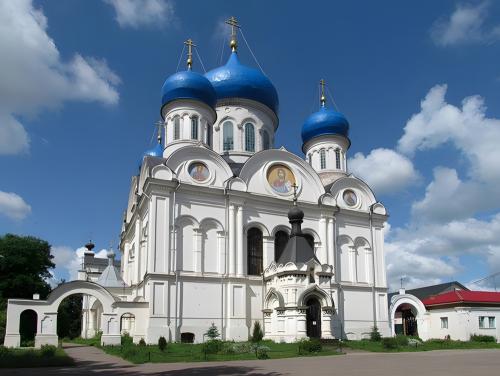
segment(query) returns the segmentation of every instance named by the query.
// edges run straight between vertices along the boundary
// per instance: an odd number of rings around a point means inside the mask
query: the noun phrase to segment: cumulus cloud
[[[434,42],[440,46],[452,46],[467,43],[487,43],[500,39],[500,28],[497,26],[490,29],[484,27],[484,23],[486,19],[487,15],[488,2],[483,2],[475,5],[469,4],[458,4],[453,12],[449,17],[445,17],[437,20],[431,28],[431,36]]]
[[[115,16],[116,20],[122,28],[128,27],[135,28],[146,27],[150,28],[157,27],[164,27],[173,21],[174,15],[174,7],[172,1],[162,0],[105,0],[105,2],[112,6],[116,14]]]
[[[78,272],[82,267],[82,261],[86,247],[81,247],[76,250],[67,246],[54,246],[52,249],[52,254],[54,257],[53,261],[55,264],[54,279],[59,280],[64,279],[67,281],[77,280]],[[107,249],[103,249],[95,253],[95,257],[100,258],[107,258]]]
[[[11,219],[17,220],[21,220],[31,213],[31,206],[26,203],[22,197],[14,193],[10,192],[6,192],[0,191],[0,214],[1,214]]]
[[[419,175],[415,169],[410,159],[393,150],[389,149],[380,148],[372,150],[366,157],[363,153],[357,153],[350,159],[348,164],[350,171],[364,180],[369,184],[376,194],[389,194],[398,192],[419,181]]]
[[[0,63],[0,131],[0,154],[16,154],[27,151],[29,147],[29,137],[20,121],[20,117],[32,116],[42,110],[60,107],[66,101],[75,101],[98,102],[108,105],[118,104],[119,96],[116,87],[120,82],[119,78],[108,66],[105,60],[91,57],[85,57],[77,53],[66,62],[62,59],[54,41],[47,33],[48,21],[41,9],[36,9],[30,0],[9,1],[0,0],[0,49],[2,56]]]
[[[446,146],[457,152],[459,161],[465,161],[460,173],[456,167],[435,165],[431,180],[428,184],[422,197],[416,197],[411,206],[411,215],[407,224],[398,228],[391,228],[386,235],[387,266],[388,278],[392,288],[398,287],[400,276],[404,276],[408,287],[444,282],[451,279],[466,269],[466,265],[461,265],[460,258],[466,255],[474,255],[477,262],[485,264],[484,274],[500,272],[500,192],[497,187],[500,183],[500,170],[497,166],[500,155],[500,119],[487,117],[484,99],[479,96],[464,97],[460,107],[446,102],[447,85],[437,85],[431,88],[421,103],[420,111],[409,118],[404,128],[404,132],[397,145],[397,152],[411,160],[415,154]]]

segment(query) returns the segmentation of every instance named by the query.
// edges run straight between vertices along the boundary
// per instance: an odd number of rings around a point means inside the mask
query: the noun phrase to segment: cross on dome
[[[241,27],[238,23],[237,19],[233,16],[232,17],[225,21],[225,23],[231,26],[231,37],[230,46],[232,51],[235,52],[237,49],[237,34],[236,30],[240,28]]]

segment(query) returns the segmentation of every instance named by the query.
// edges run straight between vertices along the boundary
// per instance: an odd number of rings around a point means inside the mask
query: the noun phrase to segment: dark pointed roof
[[[305,263],[313,259],[320,263],[316,256],[312,247],[301,230],[301,224],[303,221],[304,214],[302,210],[297,207],[294,202],[294,206],[289,210],[288,215],[289,221],[292,226],[290,237],[278,261],[278,264],[285,264],[289,262],[292,262],[296,264],[301,263]]]

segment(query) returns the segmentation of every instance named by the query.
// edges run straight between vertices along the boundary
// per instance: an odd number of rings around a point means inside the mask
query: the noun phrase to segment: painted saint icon
[[[291,193],[293,186],[296,182],[295,178],[291,170],[287,166],[279,164],[280,165],[274,165],[269,168],[267,174],[267,178],[268,182],[273,190],[278,193],[285,194]]]
[[[192,178],[197,181],[202,182],[208,179],[209,175],[209,171],[207,167],[203,163],[197,162],[195,162],[190,165],[188,170],[191,177]]]
[[[343,198],[345,202],[346,202],[348,206],[355,206],[357,203],[357,197],[353,190],[345,190],[343,194]]]

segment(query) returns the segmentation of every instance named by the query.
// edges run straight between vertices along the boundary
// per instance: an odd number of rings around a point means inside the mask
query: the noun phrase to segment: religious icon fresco
[[[268,169],[267,176],[267,180],[273,190],[278,193],[285,194],[289,194],[293,189],[293,187],[296,183],[295,177],[292,172],[288,167],[284,165],[278,164],[279,165],[274,165]]]
[[[192,163],[189,167],[188,171],[190,176],[195,180],[201,182],[205,181],[208,179],[209,175],[209,171],[207,167],[202,163],[198,162],[194,163]]]
[[[348,206],[355,206],[357,203],[357,197],[355,193],[351,190],[345,190],[343,194],[343,198],[345,202],[346,202]]]

